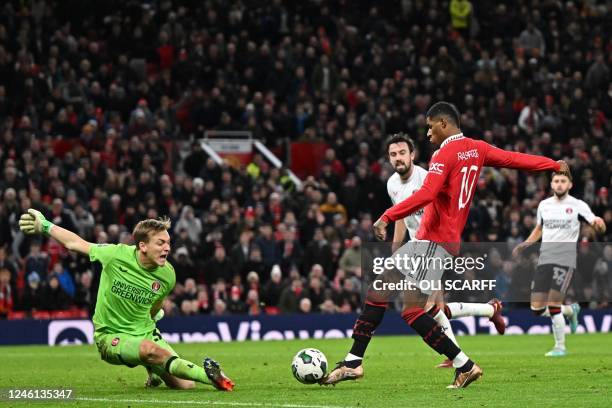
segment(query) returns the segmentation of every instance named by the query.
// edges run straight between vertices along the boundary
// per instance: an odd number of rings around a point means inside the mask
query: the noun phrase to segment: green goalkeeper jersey
[[[167,296],[174,287],[176,279],[174,269],[167,261],[164,266],[148,269],[141,266],[137,258],[136,246],[131,245],[96,244],[90,247],[89,256],[91,261],[100,261],[103,267],[100,280],[94,317],[93,321],[96,333],[126,333],[136,336],[144,335],[152,332],[155,328],[155,323],[150,314],[152,305]]]

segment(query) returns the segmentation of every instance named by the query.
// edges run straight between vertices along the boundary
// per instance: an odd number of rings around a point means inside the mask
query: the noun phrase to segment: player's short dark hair
[[[427,112],[425,117],[432,119],[437,119],[443,117],[454,124],[456,127],[460,127],[460,114],[457,108],[451,103],[443,101],[440,101],[431,106]]]
[[[162,231],[166,231],[170,229],[171,225],[171,220],[167,217],[161,217],[156,219],[148,219],[138,222],[133,231],[133,236],[136,246],[138,246],[140,242],[148,243],[151,237],[151,235]]]
[[[405,134],[403,133],[397,133],[390,136],[389,136],[386,147],[386,151],[388,152],[391,145],[393,144],[402,143],[406,143],[408,146],[411,153],[414,152],[415,149],[413,140]]]

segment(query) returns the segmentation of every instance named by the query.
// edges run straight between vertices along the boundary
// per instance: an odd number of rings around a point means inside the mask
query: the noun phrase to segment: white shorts
[[[392,255],[396,269],[402,273],[405,277],[406,281],[412,282],[419,288],[422,293],[429,295],[441,286],[441,279],[444,272],[444,265],[446,260],[452,258],[445,248],[435,242],[427,241],[410,241],[401,247]]]

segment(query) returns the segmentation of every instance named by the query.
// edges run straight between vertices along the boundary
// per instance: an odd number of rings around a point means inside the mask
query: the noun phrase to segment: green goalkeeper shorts
[[[135,367],[139,365],[146,365],[140,360],[139,353],[140,345],[143,340],[150,340],[154,342],[159,346],[169,351],[176,357],[177,354],[163,337],[157,328],[153,332],[144,336],[134,336],[123,333],[94,333],[94,339],[102,360],[115,365],[124,365],[130,367]],[[153,370],[157,374],[163,372],[163,367],[152,366]]]

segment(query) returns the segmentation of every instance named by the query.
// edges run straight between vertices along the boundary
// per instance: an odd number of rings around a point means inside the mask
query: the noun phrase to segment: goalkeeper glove
[[[163,308],[157,312],[157,313],[154,318],[154,321],[157,322],[163,318],[165,314]]]
[[[41,212],[31,208],[20,217],[19,224],[20,230],[25,234],[43,234],[48,236],[52,227],[55,225],[47,220]]]

